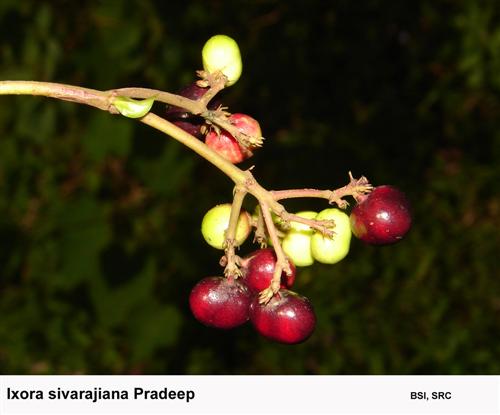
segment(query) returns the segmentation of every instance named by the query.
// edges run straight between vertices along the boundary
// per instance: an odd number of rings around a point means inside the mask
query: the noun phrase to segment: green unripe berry
[[[311,238],[311,251],[313,258],[322,263],[329,264],[337,263],[347,255],[349,251],[351,236],[350,220],[348,215],[339,209],[334,208],[330,208],[322,211],[317,215],[316,220],[333,220],[336,226],[331,229],[335,232],[332,238],[327,237],[316,231]]]
[[[301,267],[309,266],[314,263],[314,259],[311,254],[311,235],[304,234],[299,232],[289,232],[282,241],[282,246],[283,250],[287,256],[291,259],[296,266]]]
[[[227,78],[227,86],[233,85],[240,78],[242,71],[242,62],[239,47],[236,41],[227,35],[221,35],[219,34],[212,37],[206,42],[202,50],[202,58],[204,70],[210,73],[221,71]]]
[[[308,226],[301,223],[290,221],[290,230],[283,239],[282,244],[283,251],[293,262],[297,266],[309,266],[314,263],[314,259],[311,253],[311,238],[314,231]],[[309,219],[315,219],[317,215],[317,212],[309,211],[303,211],[296,214],[298,216]]]
[[[203,218],[201,229],[202,234],[206,242],[213,247],[219,249],[223,249],[226,236],[224,236],[229,224],[231,209],[231,204],[222,204],[214,207],[207,212]],[[251,231],[251,218],[247,211],[242,210],[238,219],[235,240],[235,245],[238,246],[242,244],[247,238]]]

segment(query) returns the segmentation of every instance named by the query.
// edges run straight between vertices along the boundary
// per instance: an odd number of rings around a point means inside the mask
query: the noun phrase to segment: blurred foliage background
[[[35,97],[0,96],[0,369],[1,373],[164,374],[500,374],[500,277],[496,262],[499,254],[500,112],[500,3],[470,0],[379,1],[206,1],[0,1],[0,78],[62,82],[100,89],[139,85],[173,92],[191,81],[201,65],[200,49],[206,39],[219,32],[237,38],[245,61],[242,79],[223,94],[224,103],[234,112],[246,112],[261,121],[267,145],[244,168],[255,164],[255,176],[268,189],[309,187],[334,188],[347,184],[347,171],[366,176],[375,184],[393,184],[406,191],[414,206],[415,226],[402,244],[377,249],[353,240],[350,256],[336,266],[316,265],[299,271],[296,291],[312,299],[319,321],[314,335],[304,345],[286,346],[268,342],[247,326],[223,333],[196,323],[188,308],[189,289],[202,277],[220,274],[219,253],[204,243],[199,230],[203,214],[215,204],[230,201],[233,184],[219,171],[178,143],[141,124],[78,105]],[[304,200],[286,203],[290,210],[323,208],[322,201]],[[241,251],[242,255],[255,249],[247,242]]]

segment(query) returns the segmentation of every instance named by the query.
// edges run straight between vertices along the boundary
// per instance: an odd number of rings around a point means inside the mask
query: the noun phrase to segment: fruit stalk
[[[225,276],[237,278],[241,276],[241,271],[239,267],[239,258],[235,254],[235,242],[237,226],[242,206],[242,204],[247,192],[242,186],[236,186],[233,193],[233,199],[228,228],[226,231],[225,250],[225,256],[226,264],[224,272]]]
[[[201,103],[176,95],[156,90],[141,88],[125,88],[102,91],[70,85],[56,83],[32,81],[0,81],[0,95],[28,95],[43,96],[91,106],[115,114],[119,112],[112,106],[112,101],[119,95],[136,98],[147,98],[153,96],[158,100],[173,105],[183,107],[196,113],[207,112],[206,107],[200,108]],[[138,120],[172,137],[188,147],[220,169],[237,184],[244,184],[248,179],[248,174],[223,158],[200,141],[168,121],[154,114],[150,113]]]
[[[361,199],[373,189],[373,187],[364,176],[358,179],[354,178],[351,172],[349,172],[349,176],[350,180],[348,184],[340,188],[333,190],[325,190],[305,188],[306,189],[292,189],[276,191],[270,191],[275,200],[279,200],[295,198],[320,198],[327,199],[330,204],[335,204],[342,209],[348,208],[348,202],[342,199],[347,196],[352,196],[357,202]]]
[[[254,238],[254,242],[258,243],[259,244],[261,248],[265,248],[267,245],[267,236],[265,224],[264,219],[262,213],[260,209],[260,205],[258,205],[257,210],[257,216],[253,225],[255,227]]]
[[[220,91],[224,89],[227,81],[227,77],[223,75],[219,70],[213,73],[208,73],[205,71],[197,71],[197,74],[203,79],[197,83],[204,85],[211,86],[201,99],[200,97],[199,103],[206,108],[211,99],[215,97]]]
[[[294,214],[289,213],[285,211],[280,214],[280,216],[285,223],[296,222],[309,226],[309,227],[318,231],[325,236],[329,237],[333,237],[333,233],[329,228],[334,227],[335,225],[334,221],[330,220],[321,220],[311,219]]]
[[[183,108],[195,115],[198,115],[207,110],[204,102],[194,100],[178,95],[158,90],[146,88],[126,87],[128,88],[119,88],[106,91],[105,93],[117,96],[124,96],[134,98],[146,99],[151,97],[155,97],[155,100],[163,103]]]
[[[248,176],[246,172],[240,169],[228,161],[212,150],[204,143],[168,121],[154,114],[150,113],[140,119],[140,121],[170,136],[185,145],[210,162],[222,171],[235,182],[236,185],[243,185],[246,181]]]
[[[110,94],[105,92],[92,89],[56,83],[32,81],[0,81],[0,95],[26,95],[43,96],[88,105],[103,110],[108,111],[110,106],[109,100]]]
[[[280,287],[281,277],[283,270],[288,276],[292,273],[289,262],[286,257],[277,234],[275,226],[271,215],[269,206],[265,201],[259,200],[261,212],[263,216],[265,224],[268,230],[270,238],[276,254],[277,259],[272,279],[269,287],[263,290],[259,295],[259,303],[266,303],[278,292]]]

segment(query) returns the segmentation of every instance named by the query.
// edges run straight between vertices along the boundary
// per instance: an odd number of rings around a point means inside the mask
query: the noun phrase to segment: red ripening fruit
[[[207,326],[223,329],[230,329],[243,324],[248,320],[248,310],[253,297],[247,286],[239,281],[232,278],[214,277],[206,277],[196,284],[191,291],[189,298],[190,307],[193,314],[196,319]]]
[[[182,129],[200,139],[204,136],[201,131],[201,127],[205,124],[205,120],[202,117],[191,114],[181,107],[173,106],[167,106],[166,119]],[[196,84],[196,82],[194,82],[176,92],[177,94],[193,100],[199,100],[208,91],[209,87],[201,87]],[[208,105],[208,109],[213,110],[217,108],[220,104],[217,100],[209,103]]]
[[[250,156],[246,154],[246,152],[241,147],[235,138],[230,134],[227,131],[221,130],[220,133],[213,131],[208,132],[205,138],[205,144],[224,158],[234,164],[238,164]]]
[[[248,135],[252,136],[261,137],[262,133],[261,128],[259,122],[250,116],[245,114],[239,113],[234,113],[229,117],[229,121],[241,132]],[[256,147],[251,146],[250,151]]]
[[[234,164],[239,163],[253,155],[252,151],[256,147],[243,148],[234,137],[225,130],[221,130],[219,134],[214,131],[210,131],[205,138],[205,143],[220,155]],[[235,113],[229,117],[229,120],[239,131],[248,135],[259,137],[262,135],[260,125],[257,120],[245,114]]]
[[[271,248],[267,248],[263,249],[260,249],[250,254],[242,260],[243,282],[254,292],[259,292],[269,287],[273,276],[277,260],[275,251]],[[289,288],[293,285],[296,275],[296,269],[292,261],[289,260],[290,267],[292,272],[289,276],[284,272],[282,273],[281,284],[281,288]]]
[[[296,293],[285,289],[280,289],[276,295],[265,305],[259,303],[259,298],[257,297],[252,301],[249,311],[250,320],[256,331],[266,338],[282,343],[289,344],[296,344],[305,341],[313,333],[316,323],[316,317],[311,303],[307,298]]]
[[[396,243],[404,237],[411,227],[412,219],[410,209],[410,205],[404,193],[392,186],[388,185],[383,185],[375,188],[358,204],[354,207],[350,215],[351,228],[354,235],[358,238],[367,243],[375,245],[383,245]]]

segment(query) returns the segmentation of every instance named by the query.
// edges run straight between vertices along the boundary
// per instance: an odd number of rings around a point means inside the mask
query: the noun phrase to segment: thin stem
[[[117,113],[111,102],[120,90],[102,91],[63,84],[46,82],[28,81],[0,81],[0,95],[32,95],[49,97],[73,102],[92,106],[113,113]],[[222,157],[203,143],[188,133],[155,114],[150,113],[140,119],[140,121],[173,137],[212,163],[232,179],[237,184],[245,183],[248,177],[246,173]],[[150,93],[154,95],[161,91],[133,88],[124,88],[131,94],[145,95]],[[163,93],[165,100],[174,99],[170,102],[174,105],[184,102],[185,98],[177,96],[173,94]],[[196,102],[188,99],[185,103],[189,105]]]
[[[286,190],[270,191],[273,196],[274,196],[275,200],[280,200],[296,198],[321,198],[328,199],[332,196],[332,191],[328,190],[313,189],[305,188],[303,189],[292,189]]]
[[[239,259],[235,254],[237,228],[243,201],[247,193],[244,187],[240,186],[236,186],[233,195],[233,199],[228,227],[226,231],[225,240],[225,247],[226,265],[224,273],[226,277],[230,277],[237,278],[241,276],[241,272],[238,264]]]
[[[150,113],[140,119],[141,122],[167,134],[188,147],[217,167],[228,176],[237,184],[241,184],[245,183],[248,177],[246,172],[243,171],[211,149],[204,143],[170,122],[154,114]]]
[[[217,71],[213,73],[209,73],[203,70],[201,71],[197,71],[198,76],[203,79],[199,82],[202,84],[206,83],[210,87],[206,93],[199,99],[200,103],[206,107],[211,99],[215,97],[220,91],[224,89],[227,82],[227,78],[221,71]]]
[[[276,258],[277,258],[270,286],[259,293],[259,302],[265,304],[277,293],[280,287],[281,275],[284,270],[287,275],[291,275],[291,270],[290,265],[285,255],[277,234],[270,211],[269,205],[264,201],[260,201],[260,208],[272,243],[276,254]]]
[[[243,199],[248,192],[259,201],[261,212],[261,222],[260,237],[265,236],[262,221],[272,242],[277,258],[274,274],[270,286],[260,293],[259,300],[265,304],[279,290],[282,271],[291,274],[290,266],[281,246],[277,231],[272,219],[271,211],[278,215],[286,222],[291,220],[303,223],[326,234],[330,231],[326,227],[332,224],[327,221],[317,221],[305,219],[289,213],[277,200],[299,197],[315,197],[324,198],[342,208],[348,205],[342,198],[350,194],[358,201],[373,189],[366,178],[354,179],[349,171],[350,182],[345,186],[336,190],[298,189],[270,192],[257,183],[250,171],[243,171],[211,149],[204,143],[170,122],[152,113],[147,113],[140,121],[174,138],[210,162],[233,180],[236,186],[230,221],[226,237],[226,265],[232,263],[227,272],[233,273],[238,264],[234,250],[234,243],[237,223]],[[249,140],[246,144],[259,145],[259,137],[253,137],[258,142],[252,142],[250,137],[239,133],[234,125],[228,122],[222,111],[207,111],[206,102],[222,88],[220,80],[207,77],[207,83],[211,86],[210,95],[205,100],[195,101],[173,94],[147,88],[125,88],[103,91],[56,83],[29,81],[0,81],[0,95],[28,95],[43,96],[88,105],[115,114],[119,113],[113,105],[113,99],[117,96],[125,96],[137,98],[148,98],[154,95],[156,100],[183,108],[195,114],[199,114],[216,124],[233,132],[242,141]]]
[[[183,108],[196,115],[206,111],[206,107],[204,103],[199,101],[189,99],[185,97],[178,95],[154,89],[130,87],[128,88],[119,88],[106,91],[107,93],[134,98],[139,98],[144,99],[154,97],[156,101]]]
[[[363,175],[358,179],[354,178],[351,172],[349,172],[349,176],[350,180],[348,184],[340,188],[333,190],[305,189],[293,189],[269,192],[273,195],[275,200],[279,200],[295,198],[323,198],[328,200],[330,204],[336,204],[340,209],[347,209],[348,202],[342,199],[347,196],[352,196],[357,201],[372,190],[373,187]]]
[[[256,242],[261,246],[259,247],[264,248],[267,246],[266,229],[264,219],[261,210],[260,205],[258,205],[257,208],[257,217],[255,225],[254,242]]]
[[[297,222],[308,226],[312,229],[316,230],[323,234],[324,236],[331,237],[333,236],[333,232],[328,228],[332,228],[335,226],[335,222],[332,220],[322,220],[310,219],[306,218],[293,214],[287,213],[282,215],[282,216],[286,222]]]
[[[79,103],[95,107],[102,110],[108,111],[110,104],[108,100],[109,95],[105,92],[87,88],[56,83],[29,81],[0,81],[0,95],[30,95],[50,97],[67,101]]]

